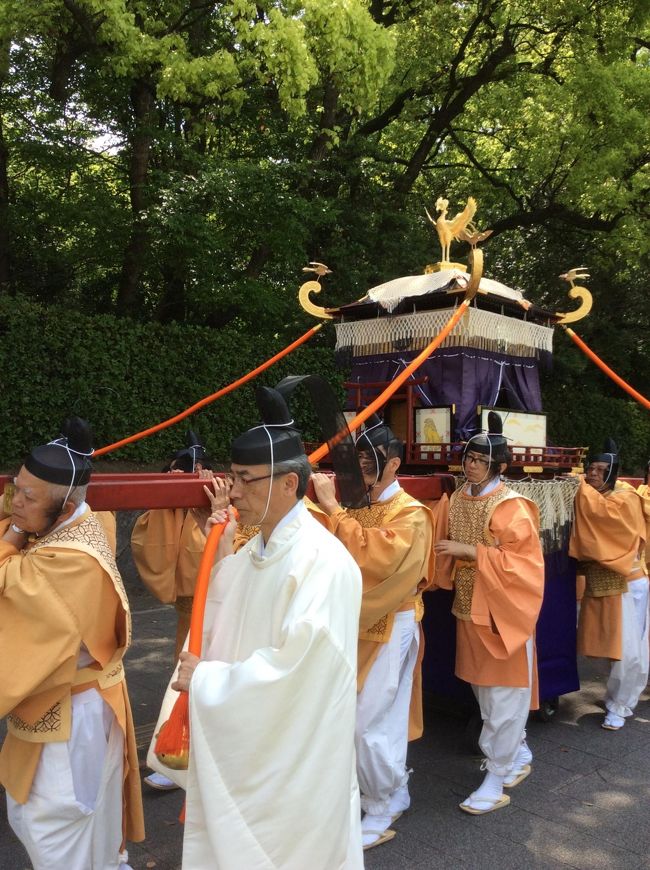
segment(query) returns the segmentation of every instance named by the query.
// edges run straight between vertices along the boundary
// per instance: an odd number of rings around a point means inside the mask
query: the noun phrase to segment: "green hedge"
[[[14,468],[31,446],[56,436],[62,419],[73,412],[92,421],[96,447],[111,443],[171,417],[245,374],[279,351],[285,344],[284,339],[267,340],[236,332],[235,328],[214,329],[180,325],[141,324],[107,315],[90,316],[53,306],[44,307],[22,299],[4,297],[0,299],[0,364],[5,410],[0,421],[0,463],[7,471]],[[254,400],[254,385],[277,383],[284,375],[318,372],[340,388],[341,376],[333,361],[333,330],[324,329],[302,346],[249,384],[164,431],[107,455],[107,459],[159,466],[171,452],[183,446],[185,430],[190,426],[197,431],[216,459],[226,460],[231,439],[259,419]],[[318,426],[305,398],[298,396],[291,406],[308,440],[318,440]]]
[[[142,324],[106,315],[87,316],[76,311],[0,296],[0,364],[5,412],[0,420],[0,464],[7,472],[14,469],[31,446],[57,435],[60,421],[71,412],[87,417],[94,427],[96,446],[111,443],[174,415],[246,373],[279,351],[288,340],[259,338],[231,327],[217,330],[185,325]],[[622,447],[623,470],[638,475],[650,456],[650,414],[623,393],[613,395],[614,388],[598,370],[571,354],[568,365],[560,352],[556,369],[544,380],[545,408],[549,415],[549,435],[555,444],[588,445],[600,449],[606,435],[612,435]],[[307,343],[252,382],[169,429],[112,453],[106,459],[156,467],[183,444],[187,426],[196,429],[216,459],[226,460],[231,439],[258,419],[253,392],[255,384],[274,384],[287,374],[319,373],[340,389],[344,377],[334,364],[333,329],[326,327]],[[291,406],[307,440],[319,441],[319,427],[306,397],[298,395]],[[297,338],[303,327],[296,326],[293,338]]]
[[[587,446],[600,452],[608,435],[613,438],[620,450],[622,475],[642,476],[650,456],[650,413],[618,387],[613,387],[620,395],[608,394],[613,385],[594,366],[592,371],[585,372],[580,380],[568,378],[562,381],[548,379],[543,390],[543,400],[549,423],[549,436],[553,443],[569,446]]]

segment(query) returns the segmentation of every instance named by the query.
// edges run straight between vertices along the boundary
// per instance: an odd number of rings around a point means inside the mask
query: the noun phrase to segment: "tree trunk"
[[[8,151],[3,133],[2,117],[0,114],[0,293],[8,292],[10,281],[10,244],[9,221],[9,194],[8,171]]]
[[[142,78],[134,84],[131,93],[131,99],[135,120],[135,127],[132,138],[129,174],[132,221],[131,235],[124,254],[116,305],[118,314],[131,316],[136,313],[139,301],[138,291],[146,254],[148,234],[146,224],[145,212],[147,204],[147,178],[152,135],[154,97],[152,85]]]
[[[164,288],[154,316],[157,322],[168,323],[173,321],[184,322],[186,315],[186,289],[187,257],[181,252],[174,258],[174,250],[166,254],[163,267],[164,281]]]

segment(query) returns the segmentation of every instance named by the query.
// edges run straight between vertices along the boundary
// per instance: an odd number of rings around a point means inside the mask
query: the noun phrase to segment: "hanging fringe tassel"
[[[540,538],[544,554],[567,549],[574,514],[573,505],[579,482],[578,476],[565,479],[545,480],[506,480],[507,487],[534,502],[538,506],[540,517]]]
[[[336,325],[336,351],[351,350],[353,357],[396,351],[418,351],[429,343],[431,337],[440,331],[453,313],[453,308],[434,311],[421,311],[402,315],[378,317],[366,320],[348,321]],[[515,356],[536,357],[552,353],[553,328],[474,308],[468,308],[466,315],[439,347],[468,347],[487,351],[508,353]]]

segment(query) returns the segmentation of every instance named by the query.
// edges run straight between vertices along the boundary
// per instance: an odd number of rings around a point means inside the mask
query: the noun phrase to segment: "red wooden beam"
[[[195,474],[159,474],[133,473],[110,474],[94,473],[89,484],[87,501],[94,510],[128,510],[174,508],[209,507],[209,501],[203,489],[206,482]],[[436,501],[446,492],[451,493],[455,487],[454,477],[449,474],[417,475],[400,476],[401,485],[412,496],[421,500]],[[12,477],[0,475],[0,492],[7,487],[11,494]],[[313,500],[314,494],[310,484],[308,494]],[[9,506],[5,502],[5,512]]]

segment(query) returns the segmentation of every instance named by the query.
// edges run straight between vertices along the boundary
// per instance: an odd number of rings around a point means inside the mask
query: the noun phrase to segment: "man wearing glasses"
[[[578,627],[578,653],[587,656],[609,658],[612,663],[605,697],[606,715],[601,727],[612,732],[624,726],[626,718],[632,715],[648,677],[648,580],[644,558],[646,531],[642,496],[628,485],[617,481],[619,459],[617,445],[609,438],[602,453],[591,456],[585,475],[576,494],[570,554],[579,560],[579,572],[585,576],[585,592],[581,603]]]
[[[503,789],[516,786],[531,773],[532,754],[525,740],[525,728],[531,701],[536,702],[536,671],[533,635],[543,597],[544,565],[540,542],[538,509],[532,502],[509,489],[501,480],[510,458],[499,415],[490,412],[488,433],[475,436],[467,442],[463,456],[463,470],[467,481],[448,501],[444,495],[437,517],[437,529],[445,538],[436,542],[436,585],[456,589],[452,610],[457,622],[456,676],[470,683],[479,703],[483,722],[479,743],[485,758],[481,769],[487,770],[482,785],[458,806],[467,813],[477,816],[509,805],[510,799]]]
[[[281,394],[262,387],[256,397],[264,422],[235,439],[231,448],[230,499],[243,525],[259,525],[260,532],[234,553],[236,522],[233,510],[214,510],[211,522],[226,522],[207,599],[202,657],[181,653],[177,679],[171,688],[190,691],[190,746],[183,865],[188,870],[274,870],[362,870],[358,790],[354,759],[354,728],[356,693],[356,647],[361,591],[360,572],[345,548],[310,515],[302,501],[312,470]]]

